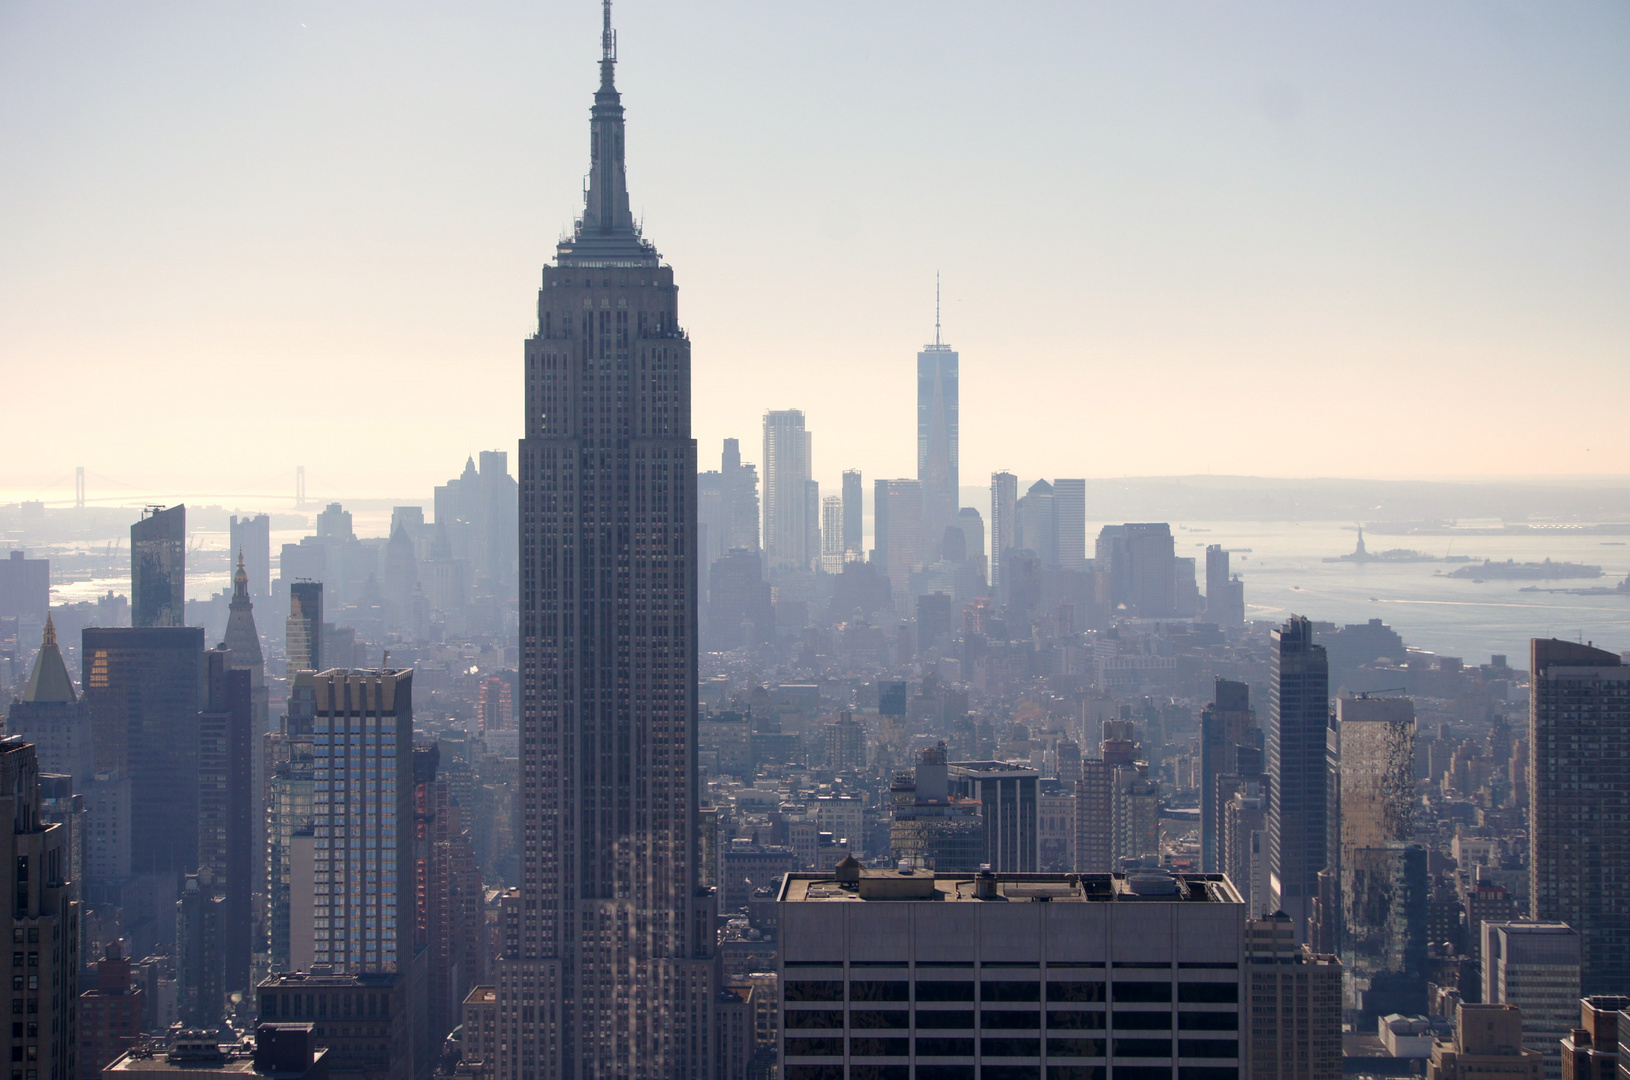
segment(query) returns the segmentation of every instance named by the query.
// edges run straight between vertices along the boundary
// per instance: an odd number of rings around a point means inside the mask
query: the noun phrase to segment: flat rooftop
[[[125,1074],[144,1073],[157,1075],[226,1074],[270,1080],[299,1080],[315,1072],[326,1075],[324,1060],[329,1051],[325,1046],[313,1050],[313,1063],[310,1068],[288,1071],[256,1070],[251,1052],[233,1047],[216,1060],[170,1060],[165,1052],[126,1052],[103,1068],[104,1073]]]
[[[780,902],[924,902],[1025,903],[1204,902],[1236,905],[1244,902],[1232,884],[1222,874],[1178,874],[1153,871],[1109,874],[989,874],[858,868],[858,872],[790,873],[785,876],[779,898]]]

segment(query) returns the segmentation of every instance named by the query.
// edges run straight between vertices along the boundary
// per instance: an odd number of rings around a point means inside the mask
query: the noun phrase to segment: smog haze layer
[[[875,476],[913,475],[913,352],[934,335],[934,274],[944,279],[943,334],[963,355],[962,477],[971,482],[999,467],[1024,475],[1523,476],[1627,472],[1630,436],[1619,414],[1630,386],[1630,208],[1623,198],[1630,161],[1630,12],[1621,5],[1114,6],[656,4],[625,0],[618,12],[630,188],[647,235],[680,270],[681,319],[695,343],[695,430],[704,463],[730,435],[756,460],[763,411],[803,408],[823,489],[851,466]],[[512,448],[520,430],[521,342],[534,328],[537,277],[580,199],[599,5],[73,3],[0,5],[0,196],[7,211],[0,253],[0,363],[11,404],[1,499],[71,500],[73,464],[106,481],[92,499],[155,494],[292,497],[295,465],[307,464],[312,495],[395,496],[426,492],[475,449]]]

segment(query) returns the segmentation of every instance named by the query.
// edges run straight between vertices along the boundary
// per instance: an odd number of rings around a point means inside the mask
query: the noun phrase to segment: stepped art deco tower
[[[631,218],[625,174],[623,109],[614,82],[615,44],[607,0],[599,84],[591,114],[591,169],[582,218],[543,271],[536,334],[525,343],[525,436],[520,445],[522,886],[506,899],[497,986],[498,1038],[494,1073],[501,1080],[692,1079],[712,1076],[715,929],[713,890],[698,886],[696,746],[697,520],[696,446],[691,437],[690,343],[678,322],[673,273]]]

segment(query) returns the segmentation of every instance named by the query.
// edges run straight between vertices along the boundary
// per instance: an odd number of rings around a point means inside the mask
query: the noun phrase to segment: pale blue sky
[[[633,204],[676,274],[693,347],[696,433],[704,462],[733,434],[755,461],[765,408],[805,409],[823,483],[856,466],[872,477],[913,473],[913,352],[932,335],[934,272],[944,274],[946,338],[963,354],[962,482],[1008,467],[1024,476],[1216,473],[1391,476],[1630,472],[1630,8],[1623,4],[701,4],[625,0],[616,6]],[[0,497],[69,498],[72,465],[158,492],[285,492],[303,462],[312,494],[421,495],[479,448],[513,448],[520,431],[520,342],[532,329],[538,271],[580,204],[600,18],[597,3],[103,3],[0,0]]]

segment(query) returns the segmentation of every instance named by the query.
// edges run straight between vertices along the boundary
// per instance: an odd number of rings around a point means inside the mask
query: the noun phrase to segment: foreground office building
[[[1583,941],[1583,993],[1618,994],[1630,987],[1630,891],[1623,886],[1630,877],[1630,772],[1625,759],[1630,750],[1630,670],[1615,653],[1572,642],[1534,639],[1531,644],[1530,891],[1533,918],[1565,923],[1577,930]]]
[[[623,109],[614,83],[615,47],[608,6],[591,128],[591,171],[583,217],[542,274],[536,334],[525,345],[525,437],[521,445],[521,888],[507,898],[497,975],[498,1075],[503,1080],[593,1077],[689,1078],[711,1075],[714,901],[698,884],[695,719],[696,645],[696,449],[690,433],[690,344],[679,324],[673,273],[632,220],[625,178]]]
[[[1086,1080],[1100,1076],[1239,1080],[1244,1056],[1240,1045],[1245,905],[1221,875],[1120,874],[937,874],[931,871],[869,870],[849,859],[830,874],[788,874],[779,896],[784,1080],[909,1080],[914,1067],[916,1080]]]
[[[48,824],[42,819],[38,764],[33,746],[19,737],[0,739],[0,883],[9,901],[0,920],[0,933],[9,933],[10,948],[10,1052],[13,1080],[26,1075],[27,1080],[69,1080],[76,1075],[76,980],[78,976],[79,903],[70,896],[68,828],[61,824]]]
[[[413,810],[411,670],[333,670],[310,676],[311,712],[312,793],[311,826],[290,836],[288,911],[290,973],[275,975],[257,987],[263,1020],[336,1022],[318,1037],[331,1049],[333,1070],[371,1080],[405,1080],[430,1073],[433,1041],[446,1033],[430,1031],[425,1021],[425,951],[417,944]]]

